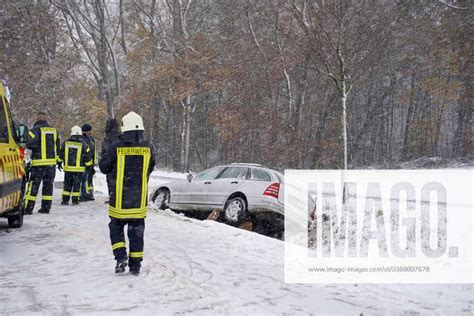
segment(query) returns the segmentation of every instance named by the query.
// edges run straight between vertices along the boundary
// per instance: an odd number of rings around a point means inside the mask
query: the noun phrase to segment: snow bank
[[[155,169],[152,173],[150,177],[149,184],[149,194],[153,193],[157,187],[164,183],[180,179],[186,179],[186,174],[157,169]],[[107,184],[105,175],[103,174],[96,167],[96,173],[94,177],[94,191],[105,195],[109,195],[108,194]],[[62,189],[62,185],[64,178],[64,172],[57,170],[55,180],[55,187],[58,189]]]
[[[102,202],[107,198],[99,193],[96,201],[68,207],[59,206],[61,191],[55,190],[53,208],[49,215],[35,213],[26,217],[24,227],[14,230],[8,229],[6,221],[0,221],[0,305],[2,314],[120,314],[127,313],[152,315],[186,314],[208,315],[281,314],[400,314],[470,314],[474,308],[472,297],[473,285],[343,285],[322,284],[315,285],[285,284],[283,272],[284,247],[281,241],[210,221],[197,221],[169,212],[149,211],[145,233],[145,255],[141,274],[137,278],[127,273],[119,275],[114,274],[114,265],[108,233],[107,206]]]

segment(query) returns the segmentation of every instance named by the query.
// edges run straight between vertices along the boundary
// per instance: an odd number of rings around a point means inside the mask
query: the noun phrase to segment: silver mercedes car
[[[284,209],[284,178],[282,174],[259,164],[238,163],[227,165],[219,166],[206,170],[196,175],[188,174],[187,179],[168,182],[159,187],[152,195],[151,200],[158,208],[163,209],[169,208],[173,210],[196,213],[217,210],[221,212],[226,223],[236,226],[249,216],[255,217],[272,217],[272,222],[277,217],[282,224]]]

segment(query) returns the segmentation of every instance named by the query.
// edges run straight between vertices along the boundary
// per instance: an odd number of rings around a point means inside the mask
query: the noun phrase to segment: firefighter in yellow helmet
[[[60,164],[64,163],[63,170],[64,168],[64,184],[62,198],[62,205],[68,205],[71,197],[72,197],[72,204],[79,204],[81,181],[86,167],[92,166],[92,152],[89,146],[85,142],[82,135],[82,129],[78,126],[74,126],[71,130],[70,138],[63,142],[59,154],[59,158]]]
[[[26,147],[31,150],[31,172],[29,185],[25,197],[25,214],[32,214],[41,182],[42,184],[42,200],[41,207],[38,212],[46,214],[50,212],[53,196],[53,186],[56,170],[56,166],[58,162],[58,156],[57,151],[59,150],[60,142],[56,129],[48,124],[47,119],[47,115],[43,112],[39,112],[37,116],[37,120],[33,127],[29,133],[29,141]]]
[[[148,179],[155,166],[155,154],[152,146],[144,137],[144,127],[142,118],[134,112],[130,112],[122,118],[121,130],[123,134],[120,139],[108,147],[100,160],[99,165],[101,172],[110,176],[111,180],[109,213],[110,221],[109,226],[112,249],[116,262],[115,273],[123,273],[128,263],[132,275],[138,275],[143,257],[145,218],[147,214]],[[128,256],[125,241],[124,228],[128,224],[129,251]]]

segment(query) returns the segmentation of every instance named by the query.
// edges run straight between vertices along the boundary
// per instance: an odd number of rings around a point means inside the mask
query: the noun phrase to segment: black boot
[[[121,273],[125,272],[125,268],[126,268],[128,264],[127,259],[120,259],[122,260],[117,260],[117,263],[115,269],[115,273]]]
[[[63,201],[62,200],[61,205],[69,205],[69,201]]]
[[[138,276],[140,272],[140,267],[130,267],[130,273],[135,276]]]
[[[42,209],[41,207],[38,211],[38,213],[46,214],[49,214],[50,210],[42,207]]]
[[[35,207],[29,207],[27,206],[24,211],[24,214],[27,215],[32,215],[33,213],[33,208]]]

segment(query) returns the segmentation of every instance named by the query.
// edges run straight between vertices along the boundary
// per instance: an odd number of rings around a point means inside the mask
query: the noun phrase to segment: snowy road
[[[0,314],[68,314],[126,312],[145,314],[179,314],[194,313],[204,315],[223,313],[228,314],[326,314],[330,313],[369,314],[393,313],[432,314],[471,314],[474,309],[473,285],[297,285],[283,283],[283,242],[209,221],[196,221],[168,212],[150,211],[146,222],[145,239],[145,256],[141,276],[135,277],[129,274],[117,275],[113,273],[114,263],[108,236],[108,218],[103,196],[98,196],[97,201],[69,207],[58,206],[60,190],[56,190],[53,210],[47,215],[35,213],[25,218],[25,224],[21,229],[13,230],[7,228],[6,220],[0,218]]]

